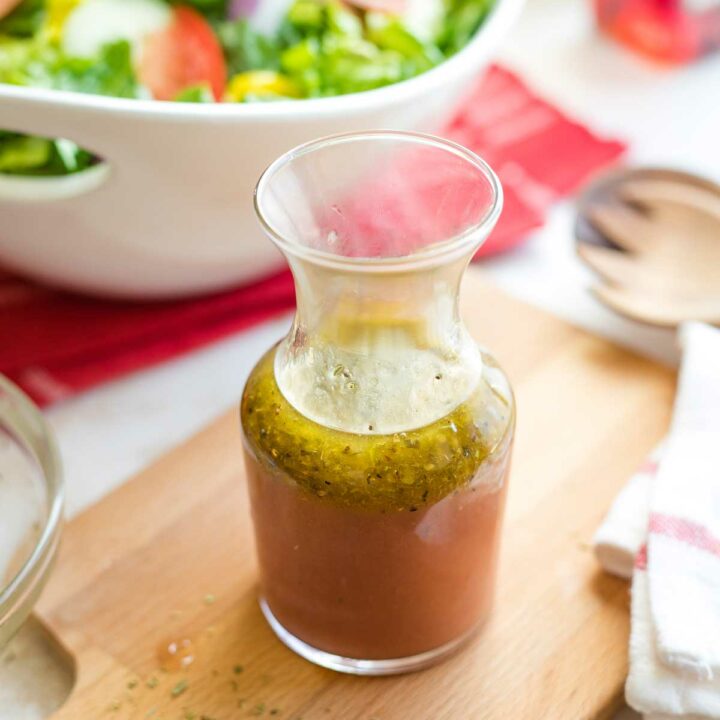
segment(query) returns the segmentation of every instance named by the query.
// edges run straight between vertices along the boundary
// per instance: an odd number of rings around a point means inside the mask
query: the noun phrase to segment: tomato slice
[[[224,55],[211,27],[199,13],[187,6],[178,6],[173,9],[173,20],[167,28],[148,37],[144,42],[139,69],[140,80],[150,91],[155,99],[172,101],[180,91],[194,85],[207,84],[216,100],[220,101],[223,95],[227,76]]]

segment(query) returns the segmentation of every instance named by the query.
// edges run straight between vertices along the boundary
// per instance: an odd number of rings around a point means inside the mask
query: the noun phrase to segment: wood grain
[[[228,719],[258,717],[298,720],[435,720],[594,719],[608,717],[620,703],[625,674],[628,625],[626,584],[599,573],[589,548],[590,537],[618,489],[667,429],[674,387],[673,373],[492,290],[473,269],[469,274],[463,292],[464,314],[476,337],[493,351],[510,375],[518,398],[519,418],[496,610],[488,626],[463,651],[440,666],[408,676],[376,679],[342,676],[306,663],[281,645],[263,621],[255,600],[256,568],[241,457],[237,411],[232,410],[70,523],[66,530],[58,566],[38,609],[41,617],[74,654],[78,669],[76,689],[54,720]],[[195,661],[181,672],[161,672],[157,649],[185,638],[192,641]]]

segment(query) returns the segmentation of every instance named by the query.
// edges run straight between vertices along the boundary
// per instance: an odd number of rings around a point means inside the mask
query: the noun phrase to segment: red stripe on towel
[[[643,545],[638,552],[636,556],[634,565],[635,569],[640,570],[647,570],[647,546]]]
[[[674,516],[654,513],[650,515],[649,526],[649,532],[672,538],[720,557],[720,541],[705,526]]]
[[[656,475],[659,465],[658,461],[650,459],[648,459],[639,467],[638,472],[648,474]]]

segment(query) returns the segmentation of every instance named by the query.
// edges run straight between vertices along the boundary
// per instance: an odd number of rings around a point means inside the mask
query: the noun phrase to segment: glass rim
[[[330,268],[344,270],[387,272],[400,272],[450,261],[480,247],[489,233],[482,230],[493,227],[503,207],[503,190],[499,179],[488,163],[477,154],[460,144],[431,134],[411,131],[374,130],[335,134],[310,141],[295,147],[280,156],[267,167],[259,178],[254,191],[253,202],[256,215],[263,230],[283,253]],[[491,200],[481,218],[457,234],[408,254],[391,257],[356,256],[345,256],[307,246],[288,238],[276,230],[265,214],[262,207],[262,197],[273,177],[281,170],[300,157],[328,147],[361,141],[392,140],[441,150],[457,157],[474,167],[484,176],[491,189]]]
[[[47,452],[47,463],[41,462],[34,444],[20,432],[18,436],[27,450],[36,458],[41,469],[49,505],[42,529],[32,551],[15,575],[6,585],[0,582],[0,630],[7,622],[13,630],[15,625],[19,625],[30,612],[40,590],[47,580],[59,543],[63,520],[65,492],[59,451],[53,434],[47,422],[33,401],[16,385],[0,373],[0,389],[12,398],[23,414],[40,429],[40,439]],[[2,632],[0,632],[0,650],[3,644]]]

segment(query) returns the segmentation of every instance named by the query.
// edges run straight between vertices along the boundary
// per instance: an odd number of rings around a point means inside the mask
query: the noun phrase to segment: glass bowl
[[[62,527],[64,492],[59,455],[51,432],[43,417],[31,400],[5,377],[0,374],[0,650],[4,647],[30,614],[48,578],[56,554]]]

